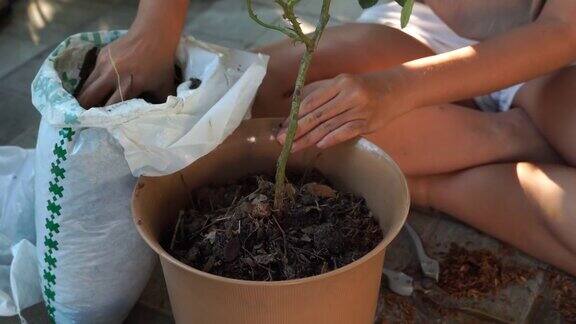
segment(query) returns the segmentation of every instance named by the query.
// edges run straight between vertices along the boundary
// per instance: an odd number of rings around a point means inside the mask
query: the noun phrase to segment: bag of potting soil
[[[52,52],[42,66],[32,85],[33,103],[42,115],[36,151],[35,205],[39,263],[44,299],[50,318],[59,323],[120,323],[129,312],[147,282],[155,257],[139,236],[132,221],[130,206],[133,187],[139,175],[157,176],[176,172],[209,152],[226,138],[249,113],[250,105],[265,74],[267,58],[261,55],[233,50],[203,43],[190,38],[182,39],[177,52],[177,60],[183,74],[183,80],[200,79],[199,88],[190,87],[190,80],[178,85],[176,96],[169,96],[164,104],[150,104],[142,99],[133,99],[109,106],[84,110],[71,94],[79,81],[79,71],[86,53],[95,46],[100,47],[120,37],[121,31],[76,34],[67,39]]]

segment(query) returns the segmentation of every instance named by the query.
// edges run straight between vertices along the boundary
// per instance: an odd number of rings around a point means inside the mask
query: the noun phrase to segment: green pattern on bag
[[[43,269],[43,278],[45,281],[43,289],[43,293],[45,297],[47,312],[52,322],[55,323],[55,308],[53,304],[56,299],[56,293],[55,288],[57,279],[55,273],[57,266],[57,260],[54,254],[59,249],[56,235],[60,233],[60,225],[57,220],[61,215],[62,207],[58,200],[64,197],[64,187],[60,182],[64,180],[66,176],[66,170],[61,166],[63,162],[67,160],[67,153],[66,144],[72,141],[72,136],[76,133],[70,128],[64,128],[59,131],[60,138],[54,145],[53,153],[55,159],[51,164],[50,172],[53,178],[49,181],[49,190],[51,196],[47,203],[46,208],[50,215],[45,220],[45,225],[46,233],[44,237],[44,255],[45,269]]]

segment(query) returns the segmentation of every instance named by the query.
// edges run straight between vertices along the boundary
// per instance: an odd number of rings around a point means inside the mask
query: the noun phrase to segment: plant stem
[[[323,0],[321,14],[317,24],[316,29],[311,38],[305,35],[301,36],[301,42],[304,43],[306,49],[302,57],[293,94],[288,128],[285,141],[280,155],[277,162],[277,170],[276,168],[274,206],[276,210],[281,211],[284,209],[286,174],[286,168],[293,144],[298,125],[298,115],[302,99],[303,89],[306,83],[307,76],[311,63],[312,57],[330,17],[329,12],[331,0]],[[289,12],[285,11],[289,16],[294,17],[288,20],[297,24],[297,19],[294,15],[293,6]],[[295,26],[294,29],[299,31],[299,26]],[[297,3],[298,1],[292,2]]]
[[[311,49],[307,48],[301,60],[300,66],[298,74],[292,99],[291,109],[289,118],[290,120],[286,136],[286,139],[280,155],[277,161],[277,165],[275,181],[275,198],[274,202],[276,210],[282,210],[285,196],[285,177],[286,167],[292,147],[298,124],[298,116],[299,110],[302,100],[302,94],[304,86],[306,82],[307,73],[310,66],[313,52],[313,48]]]
[[[250,18],[260,25],[264,27],[269,29],[278,31],[295,40],[296,41],[298,41],[298,35],[293,31],[287,28],[279,26],[269,23],[267,23],[261,20],[254,11],[253,8],[252,0],[246,0],[247,7]]]
[[[297,42],[303,43],[306,49],[302,57],[292,99],[288,130],[287,130],[285,143],[277,162],[274,208],[278,211],[282,211],[284,207],[286,177],[285,176],[287,163],[291,152],[298,124],[298,115],[302,99],[302,95],[313,54],[330,18],[329,10],[331,4],[331,0],[323,0],[320,17],[317,23],[315,31],[312,35],[307,35],[303,32],[296,16],[294,8],[302,0],[274,0],[282,8],[284,13],[283,18],[291,24],[291,28],[282,27],[265,22],[259,19],[253,9],[252,0],[246,0],[250,17],[264,27],[282,32]]]

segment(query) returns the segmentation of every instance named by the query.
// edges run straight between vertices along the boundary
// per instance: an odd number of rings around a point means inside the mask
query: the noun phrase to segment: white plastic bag
[[[42,115],[36,153],[35,205],[38,252],[44,297],[49,315],[58,323],[118,323],[124,319],[142,291],[153,265],[154,256],[139,236],[132,222],[130,207],[132,190],[138,175],[156,176],[176,172],[212,150],[226,138],[249,113],[250,105],[265,74],[267,58],[260,55],[227,49],[184,38],[176,53],[186,81],[193,76],[203,81],[198,89],[190,90],[188,80],[178,87],[176,96],[170,96],[164,104],[152,105],[141,99],[130,100],[111,106],[84,110],[71,94],[78,81],[79,70],[86,52],[94,46],[101,46],[120,37],[122,32],[97,32],[74,35],[59,45],[44,63],[32,85],[33,103]]]
[[[15,242],[25,239],[35,244],[35,234],[33,225],[34,219],[34,151],[23,149],[16,147],[0,147],[0,233],[5,234],[10,241]]]
[[[36,250],[34,246],[35,241],[34,224],[34,151],[13,147],[0,147],[0,316],[11,316],[19,314],[24,309],[41,301],[41,292],[38,276]]]

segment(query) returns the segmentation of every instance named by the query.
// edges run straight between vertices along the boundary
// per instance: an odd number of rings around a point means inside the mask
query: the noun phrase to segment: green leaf
[[[364,9],[370,8],[371,7],[377,4],[379,0],[358,0],[360,6]]]
[[[404,28],[406,27],[410,19],[412,12],[414,4],[414,0],[397,0],[398,3],[398,1],[402,1],[404,2],[401,14],[401,27]]]

